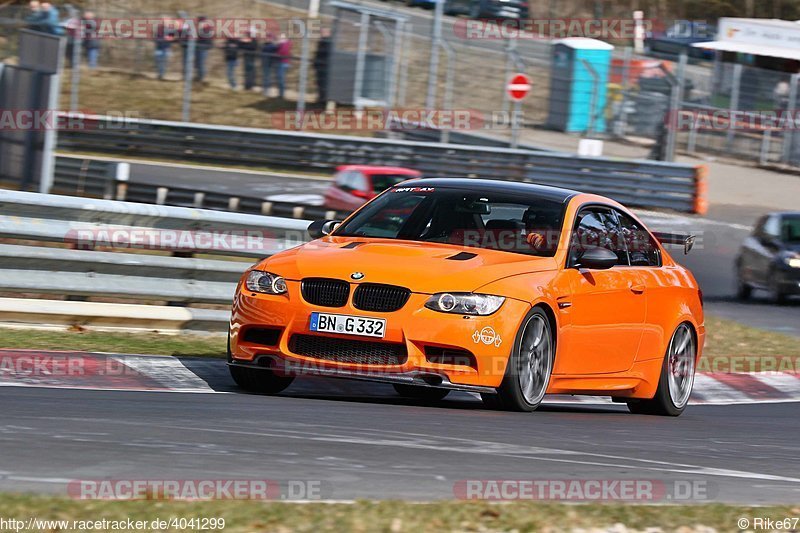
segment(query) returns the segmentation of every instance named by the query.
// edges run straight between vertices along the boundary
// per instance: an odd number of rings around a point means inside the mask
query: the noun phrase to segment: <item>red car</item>
[[[353,211],[385,190],[403,181],[416,177],[421,177],[421,173],[415,170],[401,167],[354,165],[339,166],[333,183],[325,193],[325,207],[335,210],[348,212]]]

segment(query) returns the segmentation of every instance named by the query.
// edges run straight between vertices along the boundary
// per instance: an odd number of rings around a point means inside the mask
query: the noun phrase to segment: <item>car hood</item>
[[[354,272],[362,272],[364,282],[391,284],[407,287],[414,292],[430,294],[438,292],[474,291],[486,284],[509,276],[556,269],[556,261],[552,258],[544,258],[509,252],[457,246],[382,239],[370,239],[326,237],[283,252],[264,260],[258,267],[294,281],[312,277],[323,277],[350,280]]]

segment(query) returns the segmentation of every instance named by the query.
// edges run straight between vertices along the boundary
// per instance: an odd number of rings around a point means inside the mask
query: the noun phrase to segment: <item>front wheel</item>
[[[627,403],[630,413],[669,416],[679,416],[684,410],[690,397],[694,381],[697,350],[696,338],[690,324],[684,322],[675,331],[670,341],[662,366],[658,387],[653,399],[647,400],[633,400]]]
[[[393,384],[395,391],[400,395],[405,397],[417,399],[425,401],[439,401],[446,397],[451,392],[447,389],[400,384]]]
[[[497,395],[483,399],[491,407],[495,401],[506,410],[530,412],[535,410],[542,402],[548,386],[554,363],[555,351],[555,340],[549,319],[541,308],[536,307],[526,317],[516,339],[507,367],[504,379],[497,391]]]

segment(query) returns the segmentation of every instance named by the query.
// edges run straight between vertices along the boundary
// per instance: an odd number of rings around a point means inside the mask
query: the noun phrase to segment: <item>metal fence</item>
[[[124,321],[157,323],[160,312],[168,322],[214,323],[217,328],[227,320],[228,312],[205,308],[177,312],[163,307],[165,303],[181,307],[197,304],[230,305],[236,283],[253,259],[266,257],[307,240],[308,221],[212,211],[0,190],[0,202],[3,206],[0,222],[0,293],[42,298],[27,306],[27,314],[42,320],[56,319],[81,324],[93,317],[116,317],[117,325],[132,326]],[[0,313],[5,313],[7,305],[19,310],[23,300],[0,298]],[[136,302],[139,307],[126,304],[115,307],[108,302]],[[65,297],[72,302],[46,299],[54,296]],[[83,305],[74,300],[96,299]]]
[[[83,128],[64,130],[58,135],[61,150],[101,152],[123,156],[142,156],[156,158],[178,158],[182,160],[310,171],[332,172],[341,164],[365,164],[413,167],[429,177],[466,176],[548,184],[602,194],[632,206],[668,209],[689,212],[705,212],[704,167],[693,165],[596,157],[580,157],[570,154],[343,136],[298,133],[147,120],[130,120],[121,125],[111,117],[91,117]]]

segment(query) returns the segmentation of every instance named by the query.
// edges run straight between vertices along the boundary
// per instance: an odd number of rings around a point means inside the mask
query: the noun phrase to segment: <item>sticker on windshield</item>
[[[400,188],[394,188],[394,192],[398,193],[403,192],[423,192],[425,193],[430,192],[434,192],[436,188],[430,187],[402,187]]]

